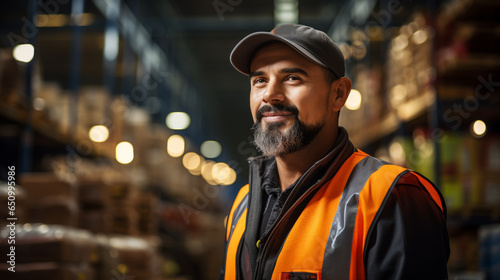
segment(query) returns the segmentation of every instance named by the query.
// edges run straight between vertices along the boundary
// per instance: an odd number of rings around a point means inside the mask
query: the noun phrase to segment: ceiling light
[[[132,144],[128,142],[124,141],[116,145],[115,151],[116,155],[115,156],[117,161],[122,164],[128,164],[133,161],[134,157],[134,149]]]
[[[35,50],[32,44],[21,44],[14,47],[13,52],[13,57],[18,61],[26,63],[30,62],[34,57],[34,54]]]
[[[230,167],[228,177],[227,175],[225,182],[224,180],[223,185],[230,185],[234,183],[236,181],[237,177],[236,171]]]
[[[360,92],[358,90],[354,89],[352,89],[346,101],[345,106],[347,109],[352,110],[358,110],[361,106],[362,97]]]
[[[213,176],[212,173],[213,166],[215,165],[215,162],[211,161],[206,161],[203,165],[201,169],[201,174],[204,179],[211,185],[216,185],[219,184],[215,181]]]
[[[183,164],[184,167],[190,171],[201,169],[202,162],[202,158],[197,154],[193,152],[189,152],[184,155],[182,160]]]
[[[274,4],[274,8],[275,24],[277,25],[287,23],[298,23],[299,19],[298,10],[298,0],[275,0]]]
[[[190,123],[190,117],[187,113],[183,112],[172,112],[167,115],[166,119],[166,123],[167,127],[173,130],[183,130],[189,127]]]
[[[230,169],[231,169],[227,164],[223,162],[218,162],[220,163],[216,163],[212,168],[212,176],[215,181],[219,184],[224,184],[224,183],[227,179],[229,177]]]
[[[107,140],[109,136],[109,131],[107,127],[103,125],[94,125],[89,131],[89,138],[94,142],[99,142],[97,143],[103,142]]]
[[[183,137],[179,135],[173,135],[168,138],[167,145],[167,153],[172,157],[179,157],[184,153],[185,147],[185,141]]]
[[[221,154],[222,148],[219,142],[211,140],[203,142],[200,148],[202,155],[206,157],[207,158],[214,158],[218,157]]]
[[[482,137],[485,135],[487,128],[485,123],[481,120],[476,120],[473,124],[471,128],[473,136],[478,137]]]

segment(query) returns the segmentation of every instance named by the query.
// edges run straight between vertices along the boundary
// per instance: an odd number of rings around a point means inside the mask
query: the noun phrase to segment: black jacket
[[[437,207],[426,191],[419,187],[417,179],[409,173],[400,178],[388,199],[379,218],[374,226],[373,232],[367,241],[364,258],[367,280],[382,279],[447,279],[447,270],[446,266],[449,255],[449,243],[446,225],[446,214]],[[335,148],[326,156],[311,167],[308,171],[283,193],[279,194],[277,198],[269,194],[269,186],[275,173],[275,159],[260,157],[251,160],[249,204],[248,210],[246,231],[243,238],[240,260],[241,274],[241,279],[251,279],[256,267],[256,261],[260,255],[255,245],[258,240],[266,241],[266,232],[273,227],[274,221],[279,220],[287,209],[303,194],[314,185],[321,184],[331,179],[343,163],[356,150],[348,139],[347,133],[342,127]],[[305,199],[299,207],[294,207],[295,212],[282,233],[284,238],[295,221],[294,217],[298,217],[309,200]],[[224,264],[220,273],[223,280],[224,270]]]

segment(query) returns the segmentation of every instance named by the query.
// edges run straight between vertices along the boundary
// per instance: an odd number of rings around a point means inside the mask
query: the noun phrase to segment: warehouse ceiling
[[[261,1],[219,1],[224,3],[235,2],[241,2],[230,9],[217,12],[214,6],[215,1],[190,1],[166,1],[159,3],[159,7],[146,10],[151,11],[160,10],[166,12],[154,20],[154,14],[151,18],[151,23],[164,21],[160,18],[171,18],[166,22],[173,26],[170,37],[177,41],[180,48],[178,52],[182,62],[180,66],[196,80],[203,99],[203,110],[205,118],[210,122],[207,133],[212,138],[221,142],[226,150],[230,152],[231,159],[236,159],[243,170],[242,174],[246,173],[246,164],[245,159],[250,156],[255,156],[256,152],[249,139],[252,122],[248,102],[249,83],[248,78],[233,69],[229,62],[229,54],[236,43],[242,38],[252,32],[259,31],[268,31],[274,28],[274,6],[273,1],[259,0]],[[299,5],[299,12],[300,22],[328,31],[334,19],[336,11],[331,1],[307,1],[307,5]]]
[[[248,102],[248,79],[233,69],[229,62],[229,55],[233,47],[241,38],[254,31],[268,31],[274,28],[277,19],[275,2],[285,2],[289,0],[210,0],[204,1],[186,0],[182,1],[172,0],[153,1],[121,0],[122,14],[125,6],[129,9],[139,24],[143,26],[151,36],[151,42],[160,48],[168,61],[168,71],[165,75],[167,83],[175,84],[180,76],[185,83],[182,91],[175,87],[157,87],[152,94],[162,100],[161,112],[156,112],[153,117],[160,123],[170,111],[184,110],[191,114],[194,123],[186,135],[197,145],[206,140],[217,140],[223,145],[223,154],[219,160],[231,161],[240,173],[239,179],[246,180],[246,158],[255,155],[255,150],[251,144],[250,129],[252,123]],[[85,0],[84,12],[89,15],[88,24],[82,27],[79,85],[111,85],[117,95],[130,93],[142,81],[138,77],[140,55],[128,46],[134,44],[135,38],[121,39],[116,65],[105,64],[103,59],[105,30],[110,27],[101,4],[114,2],[112,0]],[[44,80],[58,82],[64,89],[72,86],[70,74],[75,61],[71,43],[76,29],[70,23],[58,27],[43,26],[35,29],[41,75]],[[334,22],[337,28],[349,25],[354,12],[365,15],[364,21],[376,4],[382,8],[380,2],[372,0],[342,1],[309,0],[297,2],[298,22],[328,32],[332,31]],[[0,19],[1,30],[3,35],[13,31],[18,34],[30,32],[25,20],[28,0],[4,2]],[[39,15],[71,14],[72,1],[36,1]],[[404,19],[412,12],[412,8],[400,10],[397,16]],[[12,40],[2,36],[0,46],[7,47],[12,46]],[[117,79],[109,82],[109,69],[115,70]],[[174,75],[170,71],[175,68],[181,75]],[[49,16],[49,20],[56,20],[55,16]],[[133,56],[132,61],[124,58]],[[56,3],[51,6],[44,2]]]
[[[176,48],[174,52],[180,66],[196,83],[202,99],[203,118],[209,122],[204,132],[210,138],[221,142],[226,150],[230,159],[236,160],[243,170],[242,174],[246,173],[246,158],[257,154],[250,142],[250,129],[252,122],[248,102],[248,96],[249,86],[247,77],[234,70],[229,62],[229,54],[236,43],[245,36],[252,32],[259,31],[268,31],[274,28],[274,2],[267,0],[258,1],[160,1],[156,3],[144,4],[137,14],[156,34],[156,41],[172,40],[176,43],[171,47]],[[314,0],[302,5],[303,1],[299,2],[299,21],[323,30],[328,31],[339,8],[331,1]],[[237,5],[231,6],[225,6],[220,3],[227,4],[232,3]],[[165,25],[168,29],[168,35],[164,34]],[[133,11],[134,4],[130,3]]]

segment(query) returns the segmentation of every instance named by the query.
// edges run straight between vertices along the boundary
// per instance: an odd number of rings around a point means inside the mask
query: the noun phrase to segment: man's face
[[[307,146],[323,129],[337,123],[336,116],[337,112],[330,108],[331,94],[330,84],[326,82],[324,68],[307,59],[285,44],[279,43],[274,43],[260,49],[253,58],[251,63],[250,80],[251,85],[250,100],[251,111],[254,121],[254,130],[255,142],[264,155],[271,156],[281,156],[295,152]]]

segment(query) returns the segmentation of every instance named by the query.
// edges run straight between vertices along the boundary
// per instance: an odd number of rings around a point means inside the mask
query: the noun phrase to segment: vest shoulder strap
[[[243,210],[247,208],[249,185],[247,184],[240,189],[235,199],[231,208],[230,213],[227,219],[226,232],[226,241],[228,241],[230,237],[232,229],[234,231],[234,227],[239,219],[241,215]]]

